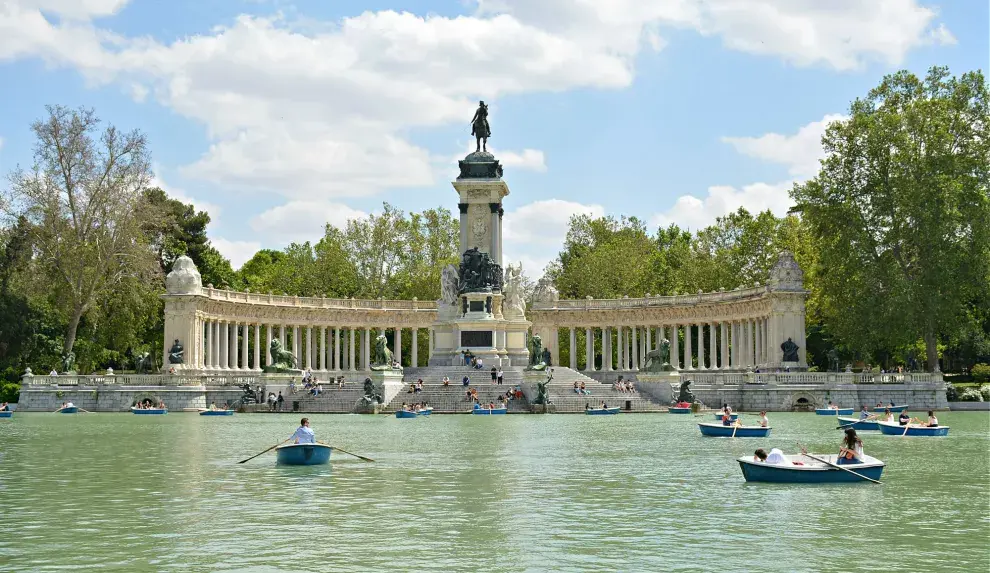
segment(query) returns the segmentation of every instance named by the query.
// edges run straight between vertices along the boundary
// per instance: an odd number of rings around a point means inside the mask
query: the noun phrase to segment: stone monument
[[[438,302],[438,319],[434,326],[434,351],[430,361],[431,366],[462,365],[464,352],[483,359],[487,365],[524,366],[530,362],[525,337],[531,323],[525,319],[525,305],[522,299],[521,268],[511,267],[503,272],[502,239],[503,200],[510,192],[502,178],[503,170],[498,160],[481,143],[491,135],[486,106],[482,102],[472,121],[472,134],[478,138],[479,149],[459,161],[459,175],[452,184],[459,197],[461,262],[457,268],[447,267],[441,275],[441,298]]]
[[[183,255],[174,260],[172,271],[165,278],[166,293],[172,300],[168,301],[168,311],[165,316],[162,362],[177,370],[185,368],[190,364],[196,364],[201,356],[189,356],[181,349],[188,348],[195,352],[202,347],[200,339],[202,335],[201,322],[196,319],[196,303],[193,299],[202,294],[201,275],[190,257]],[[170,345],[168,341],[173,341]]]

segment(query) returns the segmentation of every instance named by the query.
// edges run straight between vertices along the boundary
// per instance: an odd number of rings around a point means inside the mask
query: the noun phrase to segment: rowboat
[[[610,408],[606,408],[586,409],[585,412],[588,415],[611,415],[618,414],[621,409],[618,407],[612,407]]]
[[[316,443],[308,444],[289,444],[278,446],[276,450],[277,464],[282,465],[317,465],[328,464],[330,457],[332,448],[328,445]]]
[[[143,409],[131,408],[132,413],[142,415],[163,415],[168,413],[168,408]]]
[[[672,406],[668,408],[668,413],[673,414],[691,414],[691,407],[680,407]]]
[[[898,413],[902,412],[906,410],[908,406],[906,405],[898,405],[900,406],[895,406],[877,407],[873,408],[873,413],[883,413],[887,410],[893,413]]]
[[[78,413],[78,407],[73,406],[71,407],[64,407],[57,411],[58,413],[67,414],[74,414]]]
[[[723,413],[715,413],[713,418],[717,421],[722,421],[723,417]],[[738,413],[733,413],[728,417],[730,417],[730,421],[734,421],[733,422],[737,420],[739,415]]]
[[[735,437],[769,437],[772,427],[750,426],[726,426],[721,424],[709,423],[698,423],[702,436],[727,437],[732,437],[734,432]]]
[[[13,413],[12,411],[4,411],[0,412],[0,418],[11,418]]]
[[[884,462],[864,454],[862,463],[852,464],[842,464],[839,468],[828,465],[799,454],[800,455],[785,455],[786,464],[768,464],[764,462],[754,461],[753,456],[749,455],[737,458],[746,482],[798,483],[850,483],[866,481],[856,475],[840,468],[845,468],[870,479],[879,480],[885,466]],[[837,456],[832,454],[813,455],[834,464]],[[795,466],[795,462],[802,464]]]
[[[414,418],[418,417],[418,413],[413,411],[402,410],[398,410],[394,413],[396,418]]]
[[[887,435],[904,436],[902,435],[913,436],[923,436],[927,437],[936,436],[947,436],[949,431],[949,426],[943,426],[931,427],[914,425],[902,426],[897,423],[879,422],[877,423],[882,434]]]
[[[842,415],[849,416],[853,414],[854,408],[819,408],[814,411],[818,415],[835,416]]]
[[[424,408],[417,411],[418,415],[423,416],[428,416],[432,413],[433,407],[428,407],[430,408]]]
[[[492,409],[482,408],[474,408],[471,413],[475,415],[503,415],[507,414],[507,408],[496,408]]]
[[[230,416],[234,415],[235,411],[233,410],[207,410],[203,411],[199,411],[199,415],[204,416]]]
[[[879,431],[878,422],[875,420],[864,420],[862,421],[855,418],[842,417],[838,417],[840,424],[854,429],[858,431]]]

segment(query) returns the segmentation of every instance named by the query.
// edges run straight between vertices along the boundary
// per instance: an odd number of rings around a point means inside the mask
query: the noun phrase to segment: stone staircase
[[[498,396],[507,392],[523,383],[522,368],[504,368],[503,385],[491,384],[490,367],[482,370],[475,369],[465,366],[432,366],[430,367],[406,368],[403,372],[406,386],[388,405],[387,410],[392,411],[398,409],[403,402],[426,402],[433,407],[435,413],[469,413],[473,403],[465,398],[467,388],[477,389],[479,401],[483,403],[497,402]],[[508,408],[509,413],[530,413],[530,403],[524,398],[510,401]],[[418,393],[408,393],[408,386],[420,379],[424,382],[423,392]],[[450,379],[450,384],[447,388],[442,385],[442,380],[445,375]],[[464,387],[462,381],[466,375],[469,379],[469,387]]]
[[[623,411],[636,412],[665,412],[668,405],[655,403],[637,391],[629,392],[620,392],[612,388],[611,382],[605,383],[589,377],[579,372],[566,367],[554,367],[554,376],[548,389],[550,400],[552,404],[548,411],[560,413],[584,413],[586,403],[595,409],[604,400],[609,407],[619,406]],[[586,390],[590,391],[590,395],[581,395],[574,392],[573,385],[576,380],[579,384],[584,381]]]

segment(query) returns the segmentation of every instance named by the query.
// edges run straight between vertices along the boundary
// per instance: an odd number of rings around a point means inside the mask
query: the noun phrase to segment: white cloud
[[[503,166],[536,171],[545,172],[547,168],[543,151],[526,148],[519,152],[505,151],[499,152],[496,156]]]
[[[255,255],[257,251],[261,249],[261,243],[257,241],[233,241],[220,237],[213,237],[211,241],[212,246],[231,262],[233,269],[237,270],[247,261]]]
[[[535,279],[539,278],[547,264],[558,255],[563,246],[570,218],[575,215],[586,214],[592,217],[602,217],[605,213],[604,207],[596,204],[589,205],[557,199],[548,199],[523,205],[516,209],[505,213],[503,221],[503,263],[521,261],[528,276]]]
[[[682,228],[696,231],[714,223],[716,218],[733,212],[742,206],[752,213],[762,212],[768,209],[778,216],[784,216],[792,205],[788,192],[794,184],[793,180],[774,184],[756,183],[746,185],[739,189],[729,186],[710,186],[707,195],[703,198],[687,195],[679,197],[670,208],[651,217],[648,222],[654,227],[675,224]]]
[[[369,214],[340,203],[324,201],[293,201],[268,210],[252,218],[249,224],[252,230],[260,234],[266,239],[266,243],[284,244],[292,242],[317,241],[324,236],[324,228],[326,224],[341,228],[345,227],[348,220],[364,218]]]
[[[197,211],[206,211],[210,216],[211,222],[216,223],[222,211],[221,207],[214,203],[197,199],[190,196],[183,190],[173,187],[165,182],[162,178],[156,175],[152,179],[149,184],[149,187],[159,187],[171,198],[186,204],[192,204]],[[155,166],[152,171],[156,171]]]
[[[722,141],[730,144],[739,152],[748,156],[768,161],[787,165],[790,174],[795,177],[808,178],[814,176],[819,170],[819,162],[825,155],[821,145],[821,139],[828,125],[833,122],[846,120],[847,116],[839,114],[828,114],[819,121],[812,122],[802,127],[793,135],[785,135],[774,133],[768,133],[758,137],[721,137]]]
[[[213,141],[209,151],[181,172],[229,190],[264,189],[296,201],[370,195],[389,188],[433,185],[436,173],[430,153],[407,140],[410,128],[468,122],[476,100],[517,93],[585,88],[624,88],[633,81],[635,59],[642,50],[663,48],[663,28],[680,27],[719,37],[729,48],[783,58],[797,65],[823,64],[841,70],[858,68],[871,59],[897,64],[914,45],[953,41],[944,25],[935,26],[936,13],[912,0],[847,0],[843,2],[751,0],[612,0],[604,3],[585,0],[477,0],[477,14],[452,18],[386,11],[368,12],[334,22],[289,22],[281,18],[240,16],[229,25],[167,43],[148,38],[127,38],[97,27],[91,20],[118,13],[126,0],[5,0],[0,11],[0,58],[41,57],[51,64],[75,66],[92,82],[118,81],[135,99],[154,98],[181,115],[202,123]],[[541,170],[547,167],[540,151],[503,152],[505,165]],[[492,118],[496,138],[500,130],[496,111]],[[48,13],[59,16],[57,23],[47,20]]]

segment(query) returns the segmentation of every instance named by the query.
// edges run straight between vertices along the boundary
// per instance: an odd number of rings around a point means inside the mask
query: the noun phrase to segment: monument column
[[[652,327],[648,325],[644,327],[645,331],[645,349],[643,353],[642,367],[645,368],[646,362],[646,356],[652,349]]]
[[[610,336],[608,327],[602,325],[601,330],[602,363],[602,371],[611,371],[611,357],[609,353],[609,340]]]
[[[327,334],[325,326],[319,326],[319,363],[318,367],[320,371],[327,371],[326,348],[326,342]]]
[[[401,365],[402,359],[402,327],[395,327],[394,332],[394,345],[395,349],[394,356],[394,360]]]
[[[370,369],[371,364],[370,361],[371,327],[365,327],[363,331],[362,348],[362,368],[366,370]]]
[[[679,341],[679,325],[675,323],[671,325],[671,333],[670,340],[671,344],[670,361],[671,366],[676,370],[680,370]]]
[[[223,370],[228,369],[229,339],[229,324],[225,321],[220,321],[220,330],[221,336],[219,357],[220,355],[220,361],[219,368]]]
[[[635,371],[639,371],[639,355],[638,332],[639,329],[636,325],[631,328],[631,370]]]
[[[717,338],[717,327],[715,322],[709,322],[709,355],[710,369],[715,370],[719,369],[718,359]]]
[[[252,369],[256,371],[260,371],[261,367],[260,357],[261,353],[261,328],[260,323],[254,323],[254,339],[255,343],[254,348]]]
[[[355,344],[355,336],[354,327],[347,327],[349,338],[347,345],[348,347],[348,367],[350,371],[355,371],[355,352],[354,348]]]
[[[721,343],[720,345],[721,361],[720,365],[722,369],[729,369],[728,358],[728,329],[727,324],[724,320],[719,323]]]
[[[204,358],[204,367],[207,369],[212,369],[213,358],[215,354],[213,346],[213,320],[206,320],[205,323],[206,326],[205,345],[206,350]]]
[[[245,321],[242,325],[242,340],[241,357],[240,370],[248,370],[250,367],[248,363],[249,358],[249,324]]]
[[[704,339],[704,323],[699,322],[698,326],[697,339],[698,348],[697,352],[698,358],[698,370],[706,370],[705,362]]]
[[[595,371],[594,358],[594,339],[593,332],[591,327],[586,327],[585,331],[586,337],[585,351],[586,359],[585,372],[591,372]]]
[[[411,335],[411,357],[410,366],[414,368],[418,367],[418,327],[413,327]]]
[[[684,370],[694,370],[693,362],[692,341],[692,326],[689,322],[684,325]]]
[[[762,319],[758,319],[756,322],[756,359],[755,361],[757,365],[764,363],[763,356],[763,336]]]
[[[574,327],[570,327],[569,344],[569,365],[572,370],[577,370],[576,340],[576,335]]]

